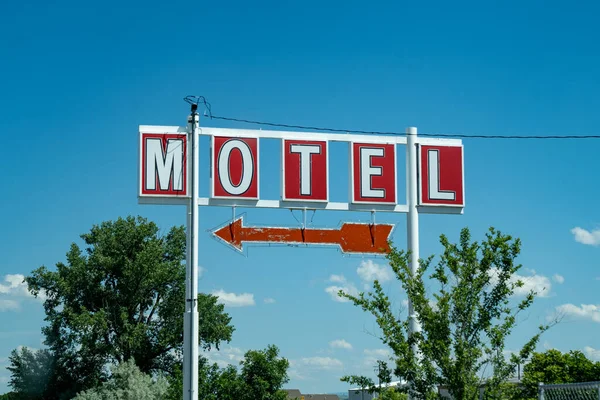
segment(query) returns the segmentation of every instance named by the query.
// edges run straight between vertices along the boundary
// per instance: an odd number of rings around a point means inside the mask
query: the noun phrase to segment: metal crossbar
[[[596,382],[571,383],[567,384],[550,384],[546,385],[541,382],[539,386],[539,400],[600,400],[600,381]]]

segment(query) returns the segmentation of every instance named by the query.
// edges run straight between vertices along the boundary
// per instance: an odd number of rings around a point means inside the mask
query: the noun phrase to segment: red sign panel
[[[140,195],[167,197],[187,196],[187,135],[178,133],[177,134],[155,133],[142,133],[140,138],[141,142],[140,189]]]
[[[397,200],[396,173],[396,148],[395,144],[351,143],[351,181],[352,203],[373,203],[396,204]]]
[[[420,205],[451,206],[464,207],[464,201],[463,146],[439,146],[419,145],[419,174],[420,178],[419,187],[419,201]]]
[[[328,151],[327,141],[283,140],[283,171],[282,194],[283,200],[313,201],[328,201]]]
[[[212,197],[217,198],[233,198],[258,199],[259,195],[258,146],[258,138],[219,137],[214,135],[212,147]]]

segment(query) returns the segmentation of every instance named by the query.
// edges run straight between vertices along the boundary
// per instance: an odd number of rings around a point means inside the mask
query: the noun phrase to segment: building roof
[[[377,387],[391,387],[402,386],[406,385],[406,382],[404,381],[394,381],[387,384],[378,384],[374,386]],[[363,390],[363,388],[351,388],[350,391],[358,391]],[[369,388],[365,388],[365,390],[367,389]]]
[[[505,382],[510,384],[519,385],[521,384],[521,380],[519,378],[515,377],[507,378]],[[486,378],[478,385],[483,388],[488,380],[488,378]],[[447,389],[447,385],[444,384],[440,384],[437,386],[443,389]]]
[[[283,389],[287,394],[287,398],[291,400],[296,399],[301,400],[299,399],[310,400],[339,400],[338,396],[334,394],[302,394],[299,390],[295,389]]]
[[[296,389],[284,389],[284,390],[287,394],[287,398],[289,399],[293,399],[297,398],[300,399],[302,395],[301,394],[300,390]]]

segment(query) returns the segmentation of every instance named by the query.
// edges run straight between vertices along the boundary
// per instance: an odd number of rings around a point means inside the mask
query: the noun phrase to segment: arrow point
[[[243,217],[241,216],[232,222],[213,231],[213,235],[239,251],[242,251],[242,245],[241,236],[243,221]]]

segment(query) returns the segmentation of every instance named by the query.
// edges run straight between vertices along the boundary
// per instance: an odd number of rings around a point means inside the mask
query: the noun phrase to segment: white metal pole
[[[417,148],[416,140],[417,136],[417,128],[410,126],[407,130],[407,155],[406,159],[407,163],[407,203],[408,207],[407,220],[407,246],[410,253],[409,263],[413,277],[417,274],[419,267],[419,234],[417,200],[418,194],[418,177],[417,173],[418,169]],[[409,299],[408,307],[409,325],[409,335],[422,330],[419,323],[410,298]],[[419,355],[417,346],[413,344],[412,351],[418,358]]]
[[[183,399],[186,400],[191,387],[191,370],[189,366],[190,364],[190,342],[191,302],[187,300],[190,299],[191,286],[190,273],[191,258],[192,249],[191,251],[192,210],[191,200],[187,203],[186,212],[186,268],[185,291],[185,310],[183,315],[184,323],[183,366],[182,364],[183,378]],[[188,143],[187,160],[190,160],[192,152]],[[190,172],[189,161],[188,162],[188,176],[186,184],[187,185],[189,181]],[[189,189],[190,185],[188,185],[188,191]]]
[[[187,246],[188,244],[186,272],[186,312],[184,316],[184,391],[183,396],[184,400],[198,400],[198,346],[199,328],[197,295],[198,297],[198,248],[199,176],[199,139],[197,131],[199,120],[199,116],[197,112],[197,105],[193,104],[191,114],[188,120],[189,143],[191,148],[191,155],[188,159],[190,175],[188,181],[191,185],[190,201],[188,205]]]

